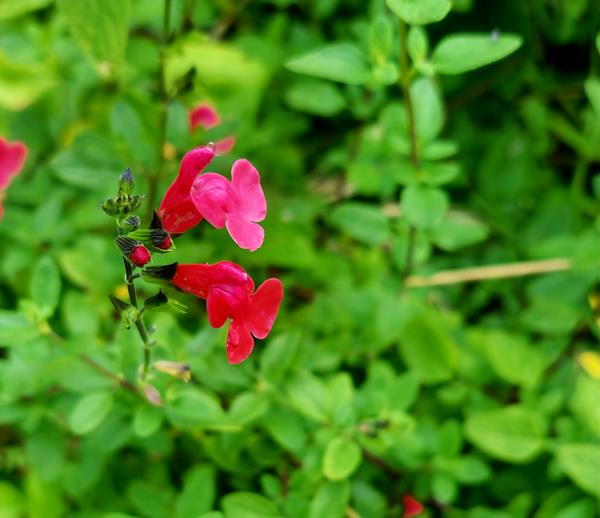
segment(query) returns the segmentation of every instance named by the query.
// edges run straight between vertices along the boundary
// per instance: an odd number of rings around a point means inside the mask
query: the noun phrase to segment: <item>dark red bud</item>
[[[146,264],[151,260],[151,255],[147,248],[143,245],[137,245],[133,247],[131,254],[127,257],[136,265],[142,267]]]
[[[406,494],[403,498],[403,502],[404,508],[403,518],[412,518],[420,515],[424,510],[424,506],[416,499],[410,494]]]
[[[156,245],[156,247],[162,250],[169,250],[173,245],[172,237],[168,236],[162,241]]]

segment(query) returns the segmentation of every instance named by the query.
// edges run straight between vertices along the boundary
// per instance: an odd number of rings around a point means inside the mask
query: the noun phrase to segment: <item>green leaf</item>
[[[443,126],[444,120],[444,109],[442,100],[438,90],[432,79],[428,78],[420,78],[411,85],[411,97],[412,97],[417,137],[423,141],[432,141],[440,132]]]
[[[100,75],[105,78],[111,78],[119,73],[123,60],[128,37],[131,2],[127,0],[56,0],[59,11],[64,18],[74,39],[85,55],[95,66]]]
[[[134,414],[133,423],[133,432],[139,437],[148,437],[155,433],[160,427],[163,415],[162,411],[158,408],[147,403],[144,403],[137,408]]]
[[[45,92],[53,86],[54,80],[49,69],[44,65],[37,63],[30,63],[11,61],[0,49],[0,105],[11,110],[23,110],[40,98]],[[19,5],[16,1],[14,5]]]
[[[325,81],[308,79],[295,81],[288,89],[285,94],[285,99],[288,105],[297,110],[319,116],[328,117],[335,115],[341,111],[346,107],[346,101],[344,97],[340,92],[337,86]]]
[[[129,499],[140,513],[149,518],[161,518],[170,514],[173,488],[160,486],[147,481],[135,480],[130,484],[127,492]]]
[[[186,472],[184,476],[183,489],[177,498],[176,505],[176,518],[195,518],[211,510],[214,504],[216,490],[215,469],[209,465],[202,465],[193,468]]]
[[[331,480],[340,480],[348,478],[359,466],[362,456],[360,447],[353,441],[344,437],[336,437],[329,442],[326,448],[323,460],[322,470],[325,477]]]
[[[401,206],[404,214],[409,223],[419,228],[431,228],[440,223],[448,207],[448,198],[446,193],[438,189],[420,185],[410,185],[403,190],[401,198]]]
[[[368,79],[370,73],[367,60],[359,48],[350,43],[335,43],[306,53],[287,61],[286,67],[293,72],[309,75],[343,83],[355,85],[364,84]]]
[[[254,421],[264,415],[269,410],[269,401],[265,393],[259,393],[247,392],[238,395],[232,402],[229,412],[232,422],[241,425],[245,425]]]
[[[22,314],[12,311],[4,310],[0,310],[0,346],[12,346],[26,342],[36,337],[39,333],[39,329]]]
[[[487,225],[468,214],[463,212],[453,211],[449,211],[446,216],[438,226],[433,230],[432,239],[435,245],[444,250],[452,252],[485,240],[489,234],[489,229]]]
[[[497,37],[491,34],[460,33],[447,36],[440,41],[432,53],[431,62],[436,72],[442,74],[459,74],[479,68],[504,58],[517,50],[522,44],[522,36],[511,34],[504,34]]]
[[[423,313],[409,318],[402,328],[399,346],[401,356],[406,363],[424,383],[437,383],[449,379],[457,362],[458,350],[456,345],[447,329],[447,324],[442,320],[443,316],[432,313]]]
[[[189,387],[182,389],[176,397],[165,406],[167,415],[169,419],[175,426],[182,427],[193,427],[198,426],[210,428],[225,426],[230,423],[218,400],[212,395],[204,391]]]
[[[423,28],[419,26],[415,26],[410,28],[408,35],[408,42],[407,40],[409,54],[412,60],[417,63],[425,60],[429,51],[429,42],[427,36],[427,34]]]
[[[330,216],[332,223],[350,236],[368,245],[377,246],[383,244],[390,236],[388,224],[388,220],[380,208],[365,203],[349,202],[340,205],[333,210]]]
[[[61,290],[61,282],[59,270],[56,264],[50,256],[44,256],[38,261],[34,267],[30,285],[30,291],[32,299],[42,311],[47,318],[53,314],[58,304]]]
[[[20,0],[17,2],[13,0],[0,0],[0,20],[3,19],[13,18],[45,7],[52,3],[53,0]]]
[[[106,417],[110,411],[113,405],[113,396],[111,392],[97,392],[82,396],[73,409],[69,418],[69,424],[74,433],[78,435],[83,435],[88,433],[95,429]]]
[[[322,485],[317,491],[311,502],[308,518],[341,518],[345,515],[345,511],[349,501],[350,495],[350,484],[346,481],[340,481],[338,482],[328,482]]]
[[[451,8],[451,4],[450,0],[386,0],[388,7],[400,18],[408,24],[417,25],[423,25],[440,21],[445,18]]]
[[[560,445],[556,451],[556,458],[560,466],[574,483],[583,490],[592,494],[600,499],[600,449],[597,443],[572,443]]]
[[[0,517],[5,518],[19,518],[24,516],[25,502],[21,493],[12,485],[7,482],[0,481]]]
[[[277,508],[272,502],[261,495],[249,492],[235,492],[229,494],[222,499],[222,505],[226,518],[256,518],[279,517],[281,516]]]
[[[431,486],[432,496],[438,501],[447,504],[455,500],[458,492],[458,484],[452,477],[445,473],[434,473],[432,477]]]
[[[504,408],[477,413],[468,417],[465,424],[465,431],[467,438],[479,448],[491,456],[507,462],[518,463],[526,462],[538,455],[544,446],[544,433],[538,415],[520,406],[510,406]]]
[[[327,414],[329,406],[329,395],[324,385],[321,380],[307,371],[301,371],[288,381],[286,388],[288,396],[291,403],[298,411],[315,420],[323,422],[327,420]]]
[[[43,424],[27,437],[26,446],[27,457],[30,465],[36,466],[41,480],[47,481],[51,481],[56,479],[60,473],[65,461],[66,441],[65,434],[55,425],[49,422],[43,422]]]

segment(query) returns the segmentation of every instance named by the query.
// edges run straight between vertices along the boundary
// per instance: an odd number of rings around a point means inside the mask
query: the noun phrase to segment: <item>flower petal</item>
[[[224,177],[216,173],[205,173],[196,178],[191,189],[190,195],[197,211],[212,225],[217,228],[224,228],[226,221],[227,213],[231,205],[232,199],[231,183]]]
[[[264,220],[267,208],[266,201],[263,190],[260,183],[260,174],[248,160],[242,159],[237,161],[233,164],[232,171],[232,186],[233,190],[236,195],[236,203],[241,214],[247,219],[254,222],[258,222]]]
[[[20,141],[9,142],[0,136],[0,190],[6,189],[13,177],[14,177],[21,171],[27,155],[27,147]]]
[[[189,120],[190,132],[194,132],[199,126],[207,130],[212,128],[220,124],[221,120],[218,113],[214,107],[206,102],[202,104],[198,105],[189,112],[188,118]]]
[[[213,146],[194,148],[183,157],[177,177],[166,192],[160,205],[158,213],[165,230],[177,234],[182,233],[198,224],[202,218],[190,196],[191,187],[196,177],[210,162],[214,156],[215,152]]]
[[[254,251],[261,247],[264,240],[264,229],[258,224],[247,220],[235,213],[233,214],[229,214],[226,220],[226,226],[229,233],[234,241],[240,248]]]
[[[281,280],[274,278],[270,278],[261,284],[251,298],[250,306],[247,325],[254,336],[260,339],[264,339],[269,334],[276,319],[283,296],[283,286]]]
[[[217,141],[216,141],[215,145],[216,153],[220,155],[226,154],[232,150],[235,144],[236,140],[235,136],[231,135]]]
[[[227,294],[219,289],[211,289],[207,299],[207,312],[209,323],[213,328],[220,328],[231,315],[231,306]]]
[[[229,363],[232,364],[237,364],[246,360],[253,350],[254,340],[251,334],[245,327],[234,320],[231,324],[228,333],[226,350]]]

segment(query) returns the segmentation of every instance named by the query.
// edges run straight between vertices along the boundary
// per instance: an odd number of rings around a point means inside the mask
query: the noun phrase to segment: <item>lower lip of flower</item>
[[[151,258],[151,255],[144,245],[139,245],[134,247],[129,257],[132,262],[138,266],[143,266],[149,262]]]

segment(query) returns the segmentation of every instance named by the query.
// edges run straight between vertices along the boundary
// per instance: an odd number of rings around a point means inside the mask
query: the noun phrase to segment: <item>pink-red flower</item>
[[[272,278],[265,281],[254,292],[254,283],[250,276],[238,265],[231,262],[223,261],[213,264],[173,264],[168,266],[147,268],[144,272],[145,277],[164,279],[177,289],[206,300],[207,314],[210,325],[216,328],[221,327],[227,320],[231,320],[227,340],[227,356],[230,363],[236,364],[245,360],[253,350],[254,338],[264,339],[269,334],[276,318],[283,296],[283,286],[279,279]]]
[[[4,210],[2,204],[4,193],[10,184],[12,180],[21,170],[26,159],[27,153],[27,147],[20,141],[9,142],[0,136],[0,219],[3,215]]]
[[[189,111],[188,118],[190,133],[194,133],[199,126],[206,130],[209,130],[221,124],[221,118],[214,106],[209,103],[204,102],[199,104]],[[233,135],[229,135],[215,142],[215,149],[218,154],[225,154],[229,152],[235,144],[236,140]]]
[[[215,155],[215,150],[213,146],[194,148],[183,157],[177,177],[167,190],[158,210],[158,214],[164,229],[173,234],[180,234],[195,226],[201,221],[202,217],[192,200],[190,194],[193,183],[199,173],[208,165]]]
[[[191,192],[191,198],[198,212],[212,225],[217,228],[226,227],[233,240],[242,248],[254,251],[262,245],[264,238],[264,229],[256,223],[264,220],[267,208],[264,194],[260,182],[260,175],[250,162],[242,159],[237,161],[233,164],[231,181],[216,173],[208,173],[198,176],[194,181]]]
[[[403,495],[404,512],[403,513],[402,518],[412,518],[420,515],[424,510],[424,506],[410,494]]]

